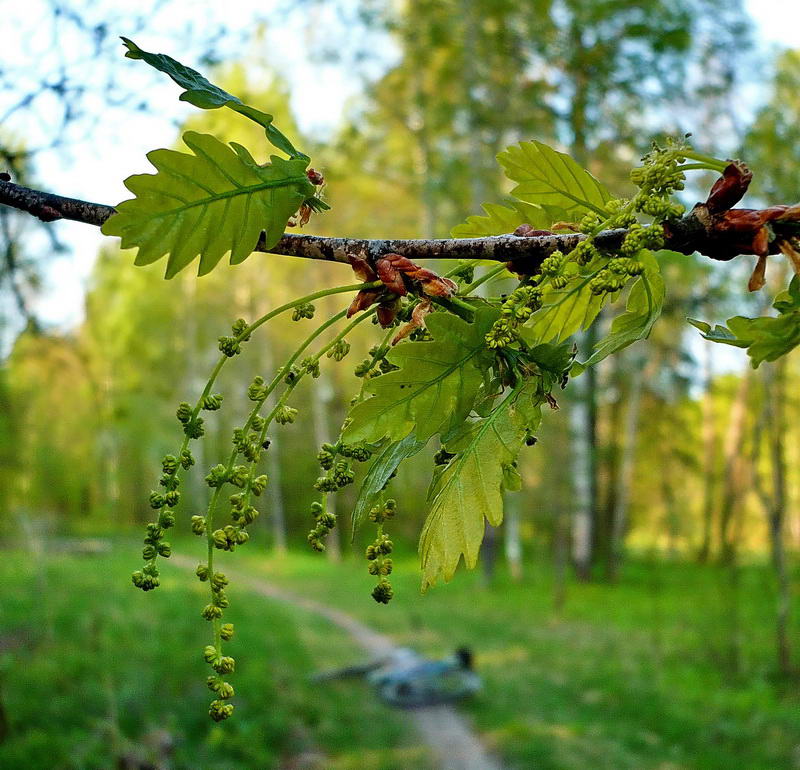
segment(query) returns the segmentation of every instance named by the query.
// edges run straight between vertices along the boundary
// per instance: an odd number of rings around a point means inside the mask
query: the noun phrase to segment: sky
[[[122,45],[108,49],[108,55],[118,55],[121,61],[115,71],[127,89],[145,89],[156,109],[136,114],[126,104],[101,116],[83,140],[72,143],[69,151],[40,152],[37,161],[37,177],[49,191],[110,204],[130,197],[122,182],[130,174],[152,171],[144,156],[152,148],[174,145],[179,124],[194,109],[176,99],[180,89],[159,73],[152,72],[142,63],[122,59]],[[203,20],[204,30],[224,22],[232,25],[232,31],[247,38],[254,18],[270,18],[265,48],[270,51],[270,63],[289,81],[293,109],[303,132],[323,137],[335,128],[348,101],[358,94],[364,78],[354,77],[351,65],[312,63],[306,51],[334,33],[340,22],[324,10],[315,11],[311,27],[321,34],[309,36],[307,18],[298,13],[282,13],[274,1],[237,0],[235,18],[228,13],[229,4],[200,0],[191,4],[194,16]],[[82,320],[84,294],[98,249],[106,240],[96,228],[69,222],[57,223],[60,240],[70,246],[70,253],[51,261],[43,290],[35,302],[35,312],[46,324],[67,330]],[[45,65],[52,54],[52,42],[37,25],[37,13],[44,14],[45,0],[29,0],[25,3],[0,0],[5,26],[21,33],[4,36],[0,64],[28,60]],[[789,0],[745,0],[758,28],[755,37],[765,55],[780,47],[800,47],[800,3]],[[136,37],[144,49],[174,53],[190,65],[199,66],[190,53],[177,54],[174,33],[184,25],[185,3],[172,2],[157,10],[158,0],[144,0],[134,3],[129,0],[112,4],[121,13],[120,26],[124,26],[124,13],[153,4],[146,29]],[[34,142],[42,140],[48,125],[17,109],[8,127]],[[376,76],[393,61],[394,51],[382,40],[370,74]],[[88,66],[86,83],[100,87],[98,71]],[[0,118],[8,107],[12,94],[0,92]],[[237,53],[220,42],[220,55],[235,59]],[[748,97],[755,104],[759,98],[758,86],[750,85]],[[67,38],[58,42],[66,47],[86,42]],[[108,4],[95,2],[87,7],[108,9]]]

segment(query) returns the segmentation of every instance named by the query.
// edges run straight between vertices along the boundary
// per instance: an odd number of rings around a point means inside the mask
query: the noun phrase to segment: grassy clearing
[[[750,770],[797,767],[800,739],[800,699],[795,688],[772,677],[772,588],[768,570],[754,566],[741,570],[735,602],[725,573],[684,564],[630,565],[619,585],[570,585],[564,612],[553,614],[548,569],[530,571],[521,585],[499,574],[490,590],[476,573],[466,573],[420,597],[415,563],[399,561],[394,578],[396,597],[387,608],[369,599],[371,582],[363,562],[334,565],[310,554],[267,560],[253,547],[224,558],[232,577],[230,618],[235,624],[237,718],[219,727],[208,723],[204,665],[200,656],[207,630],[198,613],[206,597],[189,572],[165,565],[163,587],[147,596],[130,588],[128,580],[138,547],[125,541],[105,555],[36,557],[6,552],[0,564],[4,598],[0,607],[0,687],[10,723],[10,734],[0,746],[0,767],[109,767],[119,756],[140,753],[164,729],[175,742],[174,768],[283,768],[293,762],[338,770],[431,767],[402,715],[379,706],[363,685],[352,681],[312,685],[307,676],[316,669],[359,661],[363,656],[347,637],[323,620],[248,593],[235,582],[235,571],[256,575],[345,610],[397,640],[438,656],[461,644],[472,644],[485,682],[484,692],[461,708],[482,735],[513,767],[567,770],[573,768]],[[738,667],[734,665],[730,639],[739,638]],[[182,553],[197,551],[195,541],[175,544]]]
[[[777,682],[773,674],[772,583],[768,568],[753,566],[741,569],[735,593],[726,572],[687,564],[636,563],[628,567],[619,585],[569,585],[566,607],[558,616],[553,611],[549,568],[529,572],[524,582],[516,585],[501,573],[488,589],[478,573],[460,573],[455,580],[420,597],[415,563],[400,564],[394,577],[396,599],[387,607],[378,607],[367,598],[370,582],[364,567],[332,565],[314,557],[296,556],[283,561],[253,561],[252,567],[279,584],[312,586],[314,593],[406,643],[440,655],[459,644],[473,645],[486,685],[480,697],[463,706],[482,735],[515,767],[561,770],[590,768],[632,768],[760,769],[800,767],[800,697],[796,683]]]
[[[189,572],[169,570],[162,588],[147,595],[131,589],[129,575],[138,547],[127,542],[106,556],[35,558],[30,554],[4,552],[0,567],[3,598],[0,608],[0,691],[9,722],[9,735],[0,745],[0,768],[109,768],[123,757],[153,758],[152,746],[168,736],[175,744],[171,768],[262,768],[296,766],[339,769],[424,767],[429,762],[401,716],[364,697],[365,691],[344,682],[326,686],[323,694],[307,678],[320,667],[348,663],[359,654],[349,639],[326,622],[255,596],[237,596],[228,616],[236,625],[238,635],[229,647],[238,664],[232,680],[237,690],[237,719],[215,726],[205,714],[211,694],[205,686],[206,668],[201,656],[208,629],[199,615],[206,594]]]

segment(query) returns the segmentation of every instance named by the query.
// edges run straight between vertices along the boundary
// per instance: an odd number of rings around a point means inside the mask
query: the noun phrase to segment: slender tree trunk
[[[703,524],[702,539],[697,558],[700,563],[706,563],[710,556],[713,527],[716,492],[716,463],[718,440],[714,410],[713,375],[713,366],[714,344],[704,346],[703,368],[704,372],[705,392],[702,402],[703,479],[703,495],[702,520]]]
[[[481,564],[482,573],[484,584],[488,586],[494,581],[497,556],[498,532],[499,528],[493,526],[487,522],[485,526],[484,538],[481,544],[479,560]]]
[[[594,367],[590,367],[572,386],[576,397],[570,408],[570,427],[572,452],[573,510],[572,557],[577,577],[581,580],[588,580],[591,575],[594,529],[596,521],[597,481],[596,466],[596,395],[597,381]],[[592,349],[596,340],[596,332],[584,334],[584,353]]]
[[[664,524],[667,534],[667,555],[670,560],[674,560],[677,554],[677,541],[679,533],[679,515],[676,503],[675,484],[676,476],[673,467],[671,442],[668,441],[668,454],[662,459],[663,464],[661,470],[661,488],[664,507]]]
[[[724,466],[723,489],[719,512],[718,543],[721,563],[732,564],[736,553],[736,542],[732,535],[732,525],[734,516],[739,508],[745,489],[745,479],[746,471],[743,448],[745,427],[748,413],[747,403],[752,381],[752,369],[748,366],[742,377],[730,413],[729,424],[724,447]]]
[[[771,454],[774,505],[770,520],[770,530],[773,563],[778,583],[778,603],[776,617],[776,634],[779,671],[784,675],[790,675],[792,668],[789,636],[790,598],[790,589],[783,535],[786,504],[786,468],[785,445],[786,420],[784,410],[786,395],[786,359],[780,359],[774,366],[773,392],[767,399],[772,425],[770,446]]]
[[[553,609],[556,614],[560,614],[563,610],[566,602],[567,580],[567,568],[570,552],[570,524],[571,512],[565,505],[557,504],[555,521],[554,544],[554,575],[553,598]]]
[[[274,439],[266,453],[268,478],[269,482],[267,488],[267,498],[269,502],[269,517],[272,525],[273,543],[274,550],[279,554],[284,554],[287,550],[287,534],[284,499],[282,479],[282,469],[280,445]]]
[[[608,579],[609,563],[611,559],[613,520],[615,508],[615,501],[619,486],[619,478],[623,439],[623,425],[627,395],[627,391],[624,384],[626,378],[624,372],[629,370],[629,362],[624,354],[611,362],[613,368],[612,379],[614,386],[615,398],[608,404],[604,435],[598,439],[605,448],[602,460],[598,458],[598,496],[596,508],[597,514],[594,542],[594,561],[603,565],[605,578]]]
[[[771,490],[767,491],[762,482],[758,466],[758,445],[754,451],[754,474],[755,486],[767,515],[771,548],[771,559],[777,583],[776,623],[776,650],[778,671],[785,678],[792,673],[791,650],[789,627],[791,603],[791,592],[784,540],[784,528],[787,496],[785,439],[786,427],[784,408],[786,396],[786,363],[784,358],[773,364],[765,364],[763,368],[764,394],[763,418],[770,461]],[[760,446],[760,435],[754,440]]]
[[[513,581],[520,582],[523,574],[522,557],[522,549],[520,535],[520,493],[511,493],[504,494],[504,551],[510,575]]]
[[[616,489],[613,499],[613,508],[611,516],[611,532],[607,566],[607,579],[614,581],[618,579],[623,556],[624,540],[627,527],[628,511],[636,452],[636,443],[639,421],[642,386],[644,376],[640,368],[642,361],[633,361],[630,378],[626,410],[622,434],[622,443],[618,471],[616,475]]]
[[[199,395],[205,385],[205,362],[199,360],[206,343],[200,343],[197,325],[197,314],[193,312],[185,312],[186,364],[185,380],[187,384],[186,392]],[[186,475],[191,499],[195,505],[199,505],[201,501],[205,499],[207,488],[203,480],[204,473],[193,472]],[[187,308],[196,308],[197,281],[194,276],[187,273],[182,283],[185,304]],[[193,441],[191,451],[195,461],[195,468],[204,469],[206,465],[206,441]]]
[[[723,569],[721,576],[721,606],[724,614],[723,625],[725,629],[724,642],[724,657],[725,669],[730,676],[735,677],[741,670],[740,568],[737,555],[737,543],[733,526],[735,516],[740,509],[746,486],[747,469],[744,459],[744,433],[748,414],[747,403],[753,376],[751,366],[747,367],[742,375],[731,409],[723,453],[723,486],[719,509],[718,542],[719,559]]]
[[[590,576],[592,552],[592,535],[593,513],[592,488],[590,477],[592,467],[590,458],[591,444],[587,439],[585,433],[587,426],[589,409],[586,400],[586,381],[581,382],[581,389],[576,389],[577,380],[572,389],[579,390],[576,400],[570,405],[570,423],[572,454],[573,514],[572,535],[572,559],[578,578],[586,581]]]

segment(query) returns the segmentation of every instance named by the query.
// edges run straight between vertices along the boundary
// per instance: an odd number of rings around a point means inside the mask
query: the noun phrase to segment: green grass
[[[394,576],[395,598],[388,607],[376,606],[368,597],[370,582],[363,564],[332,565],[314,557],[294,557],[283,562],[254,560],[249,568],[280,584],[312,586],[315,595],[347,610],[374,627],[389,632],[398,641],[441,655],[461,643],[473,646],[486,684],[481,696],[462,707],[483,736],[513,767],[561,770],[590,768],[633,768],[761,769],[800,767],[800,698],[796,683],[780,683],[773,675],[772,584],[768,569],[754,566],[741,569],[737,602],[732,601],[726,572],[684,564],[630,564],[620,584],[569,585],[566,607],[558,616],[553,612],[549,568],[537,569],[517,585],[501,573],[487,589],[478,573],[460,573],[451,584],[439,586],[420,597],[416,564],[400,564]],[[731,637],[739,635],[739,666],[731,663]]]
[[[376,704],[364,684],[352,680],[314,685],[307,678],[314,670],[364,659],[350,639],[322,619],[251,594],[236,583],[236,573],[258,576],[347,611],[399,642],[438,656],[463,643],[473,646],[486,685],[480,695],[460,708],[484,739],[514,768],[758,769],[797,767],[800,738],[800,698],[795,687],[773,677],[772,586],[768,570],[753,566],[741,570],[737,602],[732,602],[724,572],[689,564],[630,564],[618,586],[570,584],[564,611],[554,615],[548,568],[530,570],[520,585],[500,573],[489,589],[476,573],[460,573],[453,582],[419,596],[417,565],[400,560],[394,576],[395,598],[389,606],[377,606],[368,596],[372,584],[362,560],[336,565],[309,554],[267,560],[254,545],[222,558],[231,579],[229,617],[238,631],[229,651],[237,658],[235,718],[221,725],[211,725],[205,713],[211,694],[205,687],[206,666],[200,658],[209,628],[198,615],[206,595],[189,571],[164,564],[161,589],[146,595],[129,586],[129,574],[137,559],[137,546],[125,541],[106,555],[45,557],[6,551],[0,564],[3,598],[0,608],[0,690],[10,723],[10,734],[0,746],[0,767],[109,767],[121,754],[139,751],[156,729],[164,729],[175,739],[174,768],[281,768],[304,757],[320,768],[425,768],[433,766],[402,715]],[[731,664],[730,639],[736,631],[740,641],[739,667]],[[179,552],[197,551],[197,541],[174,544]]]
[[[257,597],[239,595],[227,618],[236,624],[236,637],[227,648],[237,659],[237,672],[230,678],[237,690],[235,719],[215,726],[206,714],[212,693],[204,686],[209,667],[201,660],[210,627],[198,614],[207,597],[191,572],[167,567],[163,587],[146,595],[132,588],[129,575],[139,547],[127,542],[108,555],[43,557],[5,551],[0,567],[3,598],[0,608],[0,693],[10,724],[9,734],[0,747],[0,768],[109,768],[122,756],[147,756],[147,745],[164,729],[175,742],[172,768],[265,768],[290,766],[291,761],[305,757],[311,768],[403,768],[427,763],[403,717],[366,697],[368,691],[351,683],[335,683],[322,689],[308,680],[316,669],[349,663],[360,654],[349,639],[326,622]]]

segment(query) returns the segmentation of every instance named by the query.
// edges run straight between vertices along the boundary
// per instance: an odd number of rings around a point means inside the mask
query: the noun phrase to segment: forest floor
[[[239,550],[230,561],[232,605],[227,615],[238,629],[229,651],[237,658],[235,719],[217,726],[208,722],[203,651],[209,629],[199,616],[206,588],[165,562],[161,588],[147,596],[130,588],[129,575],[139,547],[122,538],[90,553],[5,551],[0,560],[0,700],[8,723],[4,731],[0,713],[0,767],[89,768],[148,761],[176,768],[327,768],[332,770],[434,768],[439,765],[409,722],[408,714],[384,707],[357,679],[314,683],[313,672],[363,661],[367,656],[350,635],[313,611],[270,598],[254,589],[260,580],[344,613],[396,643],[439,658],[463,643],[473,647],[485,685],[481,694],[457,707],[488,747],[513,768],[701,770],[800,768],[800,699],[797,684],[774,677],[772,625],[773,587],[768,569],[749,565],[732,575],[716,568],[643,560],[629,563],[619,584],[568,585],[566,605],[555,613],[548,565],[528,568],[524,581],[515,584],[501,570],[488,586],[477,572],[459,574],[452,583],[419,596],[417,566],[411,561],[396,563],[395,599],[384,608],[369,598],[372,581],[360,559],[337,565],[314,555],[261,556],[256,547]],[[197,541],[174,544],[179,553],[197,552]],[[792,638],[798,639],[797,614]]]
[[[404,712],[423,742],[428,747],[437,767],[443,770],[501,770],[501,764],[487,752],[466,721],[450,705],[440,704],[412,709]],[[243,579],[247,589],[265,597],[326,619],[335,627],[346,632],[370,660],[388,660],[398,647],[388,635],[377,632],[357,620],[351,615],[330,605],[298,594],[257,577],[248,577]],[[178,564],[193,570],[196,563],[185,557],[174,557]],[[228,573],[235,583],[242,583],[240,573]]]

